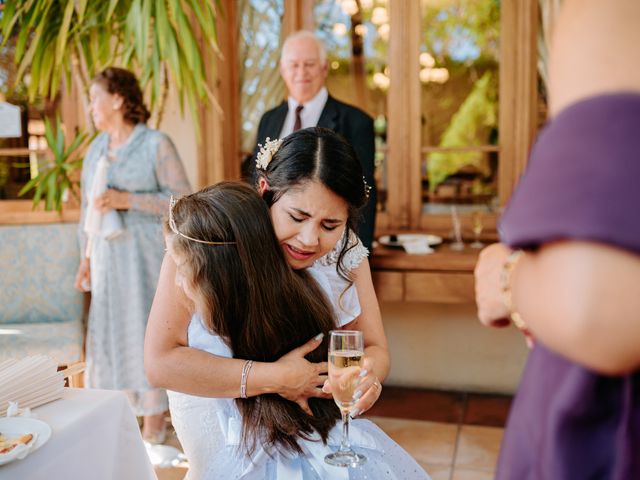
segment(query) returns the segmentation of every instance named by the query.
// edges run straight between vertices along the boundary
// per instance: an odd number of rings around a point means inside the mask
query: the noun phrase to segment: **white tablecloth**
[[[48,442],[25,458],[0,466],[0,480],[138,480],[157,479],[147,455],[135,417],[125,394],[118,391],[79,389],[66,388],[63,398],[35,409],[36,418],[49,424],[53,431]]]

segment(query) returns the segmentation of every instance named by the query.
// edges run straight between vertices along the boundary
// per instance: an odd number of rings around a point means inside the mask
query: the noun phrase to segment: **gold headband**
[[[236,242],[212,241],[208,241],[194,238],[186,235],[181,232],[177,228],[173,215],[173,209],[177,202],[177,201],[172,195],[170,199],[169,222],[169,226],[174,233],[186,239],[199,243],[210,245],[229,245],[236,244]]]

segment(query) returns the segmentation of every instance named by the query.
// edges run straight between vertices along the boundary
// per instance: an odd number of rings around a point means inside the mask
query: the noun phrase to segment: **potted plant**
[[[67,148],[59,114],[57,115],[55,129],[53,128],[49,119],[45,117],[45,137],[49,148],[52,154],[52,161],[45,164],[40,172],[28,182],[19,192],[19,197],[34,189],[33,200],[34,210],[39,204],[43,198],[45,210],[55,210],[62,212],[63,201],[70,192],[78,198],[77,188],[79,184],[76,173],[81,168],[83,159],[78,154],[91,138],[87,133],[79,133]]]

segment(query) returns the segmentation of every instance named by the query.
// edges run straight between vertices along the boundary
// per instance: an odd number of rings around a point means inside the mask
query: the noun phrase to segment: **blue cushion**
[[[22,324],[0,325],[0,362],[12,358],[19,359],[26,356],[43,354],[51,357],[60,365],[69,365],[81,360],[82,356],[83,334],[83,328],[80,319],[76,321],[60,323],[34,323]]]
[[[0,324],[8,324],[68,322],[79,322],[82,316],[83,300],[82,294],[74,289],[73,285],[79,262],[79,248],[76,234],[77,223],[57,223],[37,225],[0,225]]]

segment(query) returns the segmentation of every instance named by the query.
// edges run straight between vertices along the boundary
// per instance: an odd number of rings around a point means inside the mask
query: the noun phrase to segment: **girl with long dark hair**
[[[357,469],[343,469],[325,464],[323,457],[336,447],[340,428],[336,423],[341,415],[332,399],[313,398],[309,400],[310,413],[305,412],[299,405],[276,394],[266,394],[248,397],[243,389],[253,362],[273,362],[314,335],[327,335],[330,330],[340,326],[329,298],[333,293],[327,275],[290,268],[270,221],[268,205],[248,185],[228,182],[205,188],[174,203],[165,226],[167,251],[177,266],[176,280],[194,306],[199,324],[189,327],[189,343],[219,355],[244,359],[248,368],[243,369],[240,399],[209,399],[209,413],[217,415],[221,431],[207,440],[214,442],[218,436],[219,446],[206,461],[206,466],[201,473],[202,478],[274,478],[374,478],[383,471],[387,478],[428,478],[416,462],[370,421],[359,420],[352,424],[352,436],[355,444],[368,456],[368,463]],[[317,363],[327,358],[327,343],[323,343],[306,357]]]

